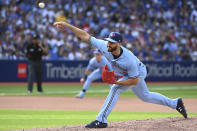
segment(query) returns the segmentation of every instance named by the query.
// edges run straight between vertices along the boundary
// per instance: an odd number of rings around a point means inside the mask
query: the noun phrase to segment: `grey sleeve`
[[[107,41],[105,41],[100,39],[96,39],[96,38],[91,36],[90,39],[90,43],[95,47],[99,49],[100,51],[105,52],[107,51]]]

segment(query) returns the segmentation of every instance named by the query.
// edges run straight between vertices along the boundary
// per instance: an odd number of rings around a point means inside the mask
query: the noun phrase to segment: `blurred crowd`
[[[32,41],[32,36],[37,33],[40,37],[40,41],[48,48],[49,54],[43,58],[45,59],[54,60],[84,60],[92,57],[92,47],[88,46],[88,44],[83,42],[67,29],[60,31],[56,30],[53,26],[54,21],[64,21],[66,20],[72,24],[88,32],[92,35],[100,39],[107,37],[111,31],[115,31],[119,32],[123,35],[124,39],[123,45],[132,51],[136,56],[142,60],[167,61],[197,61],[197,0],[43,0],[46,4],[46,8],[38,8],[38,1],[34,0],[0,0],[0,59],[8,59],[12,60],[25,59],[25,46]]]

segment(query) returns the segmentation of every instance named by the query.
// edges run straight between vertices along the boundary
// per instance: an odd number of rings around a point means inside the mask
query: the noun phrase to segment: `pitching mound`
[[[100,129],[98,130],[101,131],[126,131],[130,130],[135,131],[196,131],[197,127],[197,117],[191,117],[187,119],[185,119],[181,117],[170,117],[168,118],[151,119],[139,120],[134,120],[122,122],[117,122],[109,123],[108,128]],[[88,130],[95,131],[99,129],[87,129],[83,127],[86,125],[77,125],[75,126],[68,126],[60,127],[44,128],[40,129],[22,130],[25,131],[83,131]]]

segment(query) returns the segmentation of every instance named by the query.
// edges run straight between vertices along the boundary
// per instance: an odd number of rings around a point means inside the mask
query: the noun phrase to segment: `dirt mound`
[[[101,131],[130,131],[128,130],[135,131],[196,131],[197,127],[197,117],[191,117],[187,119],[185,119],[181,117],[167,117],[169,118],[150,119],[138,120],[134,120],[122,122],[115,122],[109,123],[108,128],[100,129],[98,130]],[[75,126],[70,126],[58,127],[46,128],[34,129],[22,130],[25,131],[84,131],[88,130],[95,131],[99,129],[87,129],[83,127],[86,125],[77,125]],[[18,129],[17,131],[19,131]]]

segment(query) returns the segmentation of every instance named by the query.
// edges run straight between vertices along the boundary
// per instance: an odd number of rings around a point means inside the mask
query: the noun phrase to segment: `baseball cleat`
[[[79,98],[83,98],[85,94],[85,93],[81,91],[76,97]]]
[[[103,123],[98,121],[99,120],[96,120],[86,125],[85,128],[106,128],[107,127],[107,123]]]
[[[187,118],[187,114],[184,104],[181,97],[180,99],[179,97],[176,109],[178,112],[184,116],[184,118]]]

